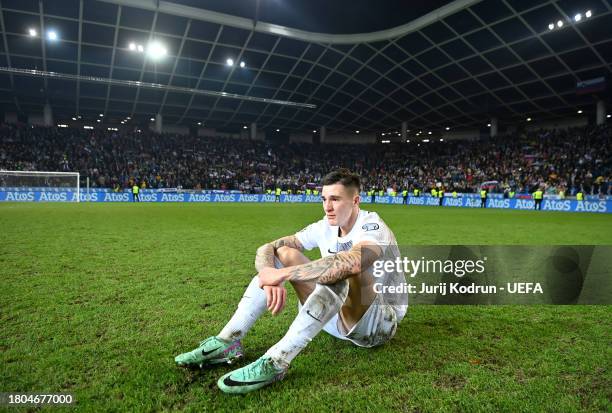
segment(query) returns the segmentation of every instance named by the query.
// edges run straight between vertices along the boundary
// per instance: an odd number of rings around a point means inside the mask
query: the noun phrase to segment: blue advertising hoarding
[[[250,194],[188,191],[182,192],[174,192],[151,190],[142,190],[139,196],[141,202],[187,202],[272,203],[276,202],[276,196],[272,194]],[[76,191],[59,189],[47,190],[37,190],[40,188],[31,188],[36,190],[0,190],[0,201],[11,202],[76,202]],[[542,210],[549,211],[612,213],[612,199],[593,199],[582,201],[545,198],[542,203]],[[88,193],[80,192],[80,202],[131,202],[133,198],[130,192],[114,192],[106,190],[93,190]],[[535,206],[535,200],[522,198],[506,199],[499,197],[490,197],[487,201],[487,208],[523,210],[533,210]],[[443,207],[454,207],[481,208],[481,200],[476,194],[462,194],[455,197],[448,196],[443,198]],[[317,195],[295,195],[281,194],[280,203],[319,203],[322,199]],[[407,196],[407,205],[439,206],[439,198],[428,196]],[[394,204],[401,205],[405,202],[402,196],[374,196],[374,204]],[[362,196],[362,203],[370,205],[372,198],[368,196]]]

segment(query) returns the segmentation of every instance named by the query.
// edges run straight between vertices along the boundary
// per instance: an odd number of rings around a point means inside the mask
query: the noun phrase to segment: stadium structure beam
[[[498,118],[496,117],[492,117],[490,121],[490,136],[492,137],[496,137],[498,134]]]
[[[575,30],[578,36],[582,39],[585,44],[590,50],[600,61],[603,64],[608,68],[608,70],[612,71],[612,67],[608,59],[604,58],[597,48],[594,47],[592,42],[587,39],[584,34],[581,30]],[[552,4],[560,14],[563,15],[563,11],[556,2]],[[612,8],[612,6],[608,5],[607,6],[609,12]]]
[[[542,78],[539,73],[534,70],[531,66],[526,64],[525,59],[514,50],[511,48],[507,48],[537,79],[551,91],[553,95],[568,105],[571,106],[567,99],[554,88],[549,86]],[[554,56],[555,52],[550,46],[542,37],[542,33],[534,31],[524,18],[513,6],[504,1],[506,5],[513,13],[544,46]],[[540,105],[526,93],[519,88],[516,89],[533,105],[538,108],[543,112],[553,114],[549,109]],[[567,73],[573,74],[574,78],[577,79],[576,75],[572,71],[564,60],[565,59],[556,59],[562,62],[561,63],[567,71]],[[492,32],[500,40],[502,39],[493,30]],[[472,12],[472,13],[480,22],[482,20]],[[553,1],[552,5],[555,7]]]
[[[264,63],[259,68],[255,68],[256,73],[245,94],[250,94],[261,74],[268,63],[269,60],[274,53],[281,39],[277,38],[271,50],[266,56]],[[285,77],[281,86],[275,89],[272,98],[275,99],[279,92],[283,88],[286,81],[293,72],[294,68],[298,65],[304,55],[305,55],[306,51],[310,49],[310,45],[307,45],[300,57],[291,70]],[[226,123],[226,125],[232,123],[235,117],[241,110],[244,102],[240,102],[240,103],[232,115]],[[255,123],[258,123],[262,115],[267,112],[269,105],[266,105],[259,113],[255,119]],[[287,99],[291,99],[294,93],[292,91]]]
[[[39,13],[40,35],[41,49],[43,70],[47,72],[46,42],[45,40],[47,35],[45,26],[46,22],[44,16],[43,1],[39,0]],[[45,98],[48,98],[48,83],[47,78],[43,78],[44,86],[44,92]]]
[[[83,30],[83,11],[84,7],[83,0],[80,0],[79,3],[78,31],[77,56],[77,75],[81,74],[81,59],[83,44],[82,40],[83,40],[82,34]],[[80,81],[77,80],[76,84],[75,103],[75,110],[74,114],[78,116],[80,109]]]
[[[239,62],[241,62],[247,45],[250,41],[254,33],[253,31],[250,31],[247,36],[247,38],[240,49],[236,58],[235,64],[231,66],[229,73],[226,77],[223,85],[221,90],[226,90],[234,73],[235,69],[239,66]],[[206,120],[208,122],[212,113],[216,110],[219,102],[219,98],[217,98],[213,104],[211,109],[208,113],[208,116]],[[228,126],[230,122],[226,122],[224,126]]]
[[[333,34],[312,32],[263,22],[212,11],[200,8],[192,7],[161,0],[99,0],[108,3],[159,12],[192,19],[210,22],[222,25],[291,38],[308,42],[335,44],[352,44],[376,42],[396,38],[418,30],[434,22],[482,1],[483,0],[458,0],[443,6],[408,23],[389,29],[368,33],[346,34]]]
[[[604,100],[600,99],[599,99],[596,104],[596,125],[602,125],[605,123],[606,115],[606,105]]]
[[[161,134],[163,130],[163,116],[159,113],[158,113],[155,115],[153,128],[156,133]]]
[[[173,60],[174,62],[168,84],[172,84],[175,77],[177,67],[180,59],[178,57],[182,55],[184,46],[187,38],[187,34],[188,34],[191,27],[192,21],[190,18],[186,23],[184,32],[180,42],[179,48],[176,54],[177,58]],[[159,109],[159,113],[163,113],[166,103],[168,95],[168,90],[166,90],[162,99],[160,108]]]
[[[155,35],[155,30],[159,13],[156,9],[154,14],[150,29],[148,35],[147,45],[151,44],[152,41]],[[131,117],[134,117],[140,98],[141,87],[137,86],[134,100],[130,114]],[[147,66],[149,63],[145,57],[142,62],[139,78],[139,82],[143,81]],[[114,50],[117,48],[115,43]],[[158,106],[158,112],[161,110]]]
[[[111,55],[110,69],[110,78],[114,77],[113,76],[115,65],[115,58],[117,49],[119,30],[120,32],[120,24],[122,13],[122,7],[118,7],[118,9],[113,29],[113,43]],[[106,98],[105,98],[103,115],[106,117],[110,100],[110,94],[112,88],[108,87],[106,93]],[[134,115],[130,112],[130,116]]]
[[[208,65],[213,55],[213,53],[218,44],[219,39],[223,31],[224,26],[220,26],[216,34],[215,39],[210,48],[208,55],[203,65],[197,80],[195,87],[197,90],[200,86],[200,85],[204,78],[204,75],[208,67]],[[195,96],[195,94],[191,94],[188,104],[184,107],[183,113],[176,124],[180,124],[183,120],[190,112]]]
[[[247,96],[238,94],[174,86],[138,81],[123,80],[70,74],[29,69],[22,69],[6,67],[0,67],[0,73],[7,73],[16,75],[71,80],[78,80],[86,82],[101,83],[109,85],[113,85],[133,87],[158,90],[167,90],[175,92],[197,94],[217,97],[221,97],[265,103],[269,103],[311,109],[316,109],[317,105],[297,102]]]
[[[43,111],[43,122],[44,126],[49,127],[53,126],[53,113],[51,105],[48,102],[44,104]]]
[[[435,72],[447,66],[454,64],[455,60],[441,47],[431,38],[421,32],[422,35],[431,42],[433,46],[422,53],[430,51],[428,50],[436,49],[450,59],[449,63],[443,66],[434,69],[428,68],[426,74],[432,76],[439,78]],[[489,60],[484,54],[490,50],[478,51],[468,40],[467,45],[473,50],[474,54],[488,62],[493,69],[491,72],[495,72],[505,79],[509,84],[513,84],[502,71],[489,61]],[[397,68],[404,71],[410,77],[410,73],[403,68],[403,63],[408,61],[414,57],[404,49],[405,48],[397,43],[397,39],[394,39],[389,42],[393,43],[408,56],[405,60],[397,64]],[[448,102],[460,113],[464,116],[472,119],[474,123],[478,123],[480,119],[469,114],[459,105],[454,104],[457,100],[452,100]],[[419,96],[414,96],[415,100],[425,104],[430,110],[425,113],[423,113],[410,120],[414,121],[418,118],[423,118],[430,113],[438,113],[437,109],[423,101]],[[475,32],[469,32],[460,34],[450,26],[443,20],[439,21],[450,30],[458,38],[465,40],[465,36]],[[468,12],[472,14],[482,25],[482,27],[488,28],[500,22],[500,20],[488,23],[483,22],[470,8]],[[512,106],[500,99],[494,94],[491,95],[504,107],[505,107],[511,112],[516,113]],[[450,87],[459,95],[463,95],[454,86],[454,82],[445,82],[440,79],[445,85],[444,87]],[[409,106],[414,102],[410,101],[404,104],[398,103],[398,109],[410,111]],[[482,83],[476,75],[470,73],[470,78],[485,89],[489,89]],[[524,100],[533,104],[533,99],[531,99],[519,88],[519,92],[524,98]],[[393,100],[387,97],[383,97],[370,106],[376,107],[386,99]],[[564,99],[559,96],[554,90],[551,93],[567,103]],[[515,18],[511,16],[501,19],[502,21]],[[531,10],[538,8],[541,4],[532,6]],[[523,64],[527,63],[518,56],[517,57]],[[542,82],[542,78],[537,74],[534,75]],[[376,54],[380,53],[383,49],[375,50]],[[361,118],[361,116],[353,120],[354,123]],[[393,83],[396,83],[392,79],[386,78]],[[478,96],[475,94],[464,98],[469,98],[473,96]],[[501,43],[505,43],[497,36]],[[373,67],[369,69],[377,72]],[[364,89],[358,96],[365,92]],[[522,22],[528,27],[528,23]],[[555,54],[551,50],[551,55]],[[380,75],[385,78],[387,77],[381,74]],[[520,17],[518,13],[514,14]],[[484,73],[478,73],[479,76]],[[511,46],[511,43],[506,45]],[[351,103],[356,99],[354,98]],[[524,39],[519,40],[523,41]]]
[[[308,69],[304,75],[299,76],[300,80],[290,93],[288,98],[291,99],[300,89],[302,85],[309,77],[312,72],[319,64],[322,58],[331,47],[331,45],[326,45],[320,44],[319,46],[324,48],[322,54],[321,52],[314,62],[315,63],[309,65]],[[323,84],[325,84],[331,75],[336,72],[339,66],[345,58],[344,56],[326,75],[308,95],[307,100],[311,100]],[[296,62],[290,70],[289,75],[293,74],[295,70],[311,48],[311,44],[308,44]],[[285,128],[294,120],[298,113],[297,112],[281,126]],[[272,118],[268,121],[267,126],[277,117],[280,111],[277,111]],[[303,125],[309,124],[311,119],[315,114],[313,113],[307,120],[303,122]],[[259,122],[261,118],[266,112],[262,111],[255,121]],[[330,103],[331,95],[325,101],[324,106]],[[352,112],[351,108],[345,107],[346,111]],[[338,88],[333,94],[337,93]],[[278,36],[278,40],[282,39]],[[283,80],[286,81],[287,77]],[[350,50],[353,50],[355,46]]]
[[[10,50],[8,44],[5,25],[4,18],[4,13],[2,9],[2,4],[0,1],[0,29],[2,33],[2,40],[4,48],[7,64],[9,68],[12,67]],[[17,98],[17,94],[13,92],[15,92],[15,84],[13,74],[9,74],[10,85],[13,96],[13,100],[15,104],[17,111],[21,113],[21,107]]]

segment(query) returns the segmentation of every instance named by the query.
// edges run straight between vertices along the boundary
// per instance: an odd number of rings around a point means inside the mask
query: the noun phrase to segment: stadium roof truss
[[[610,0],[552,0],[536,2],[525,0],[460,0],[447,3],[398,27],[362,34],[331,34],[315,33],[165,1],[149,0],[64,0],[60,1],[0,0],[0,66],[10,69],[0,74],[0,102],[4,111],[41,112],[45,102],[51,102],[56,118],[76,116],[122,120],[128,117],[145,120],[161,112],[165,124],[197,125],[234,130],[255,121],[260,129],[307,132],[325,125],[329,131],[396,131],[403,120],[408,122],[409,129],[439,131],[447,127],[482,127],[492,115],[504,121],[524,121],[527,116],[540,119],[569,116],[593,103],[592,97],[575,94],[576,82],[610,74],[612,57],[612,6]],[[128,48],[129,43],[146,45],[155,40],[166,46],[168,55],[156,62]],[[16,72],[17,68],[71,75],[65,77],[31,76]],[[60,39],[51,43],[46,37],[47,30],[56,30]],[[574,16],[589,9],[593,15],[576,23]],[[115,83],[93,82],[90,78],[113,79]],[[228,98],[222,95],[250,96],[255,99]],[[36,37],[28,35],[29,26],[39,31]],[[232,67],[225,64],[228,57],[236,62]],[[162,86],[141,87],[137,82]]]

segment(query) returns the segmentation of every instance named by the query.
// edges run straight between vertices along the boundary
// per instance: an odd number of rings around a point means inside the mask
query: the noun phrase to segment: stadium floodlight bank
[[[59,201],[72,202],[80,202],[81,193],[80,188],[80,173],[76,172],[27,171],[12,171],[0,170],[0,190],[5,191],[18,191],[24,193],[42,191],[46,193],[61,192],[65,198]],[[67,192],[73,196],[64,196]]]

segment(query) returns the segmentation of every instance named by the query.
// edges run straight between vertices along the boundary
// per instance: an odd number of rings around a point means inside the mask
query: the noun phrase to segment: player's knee
[[[322,315],[325,313],[330,311],[335,312],[339,311],[346,299],[348,292],[348,282],[345,286],[344,280],[335,284],[321,284],[317,283],[312,293],[308,297],[304,305],[308,307],[308,310],[316,314]],[[320,315],[316,317],[320,319]]]
[[[253,285],[257,286],[259,289],[259,275],[257,274],[255,274],[253,278],[251,280],[248,287],[247,288],[252,286]]]
[[[276,249],[276,256],[281,263],[285,266],[291,266],[296,264],[299,260],[299,256],[301,253],[297,250],[293,248],[285,246]]]
[[[348,295],[349,289],[349,284],[348,280],[341,280],[337,282],[332,284],[325,284],[325,285],[317,283],[315,290],[319,288],[327,288],[337,296],[343,302],[345,301]]]

